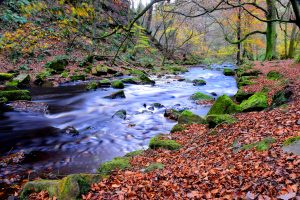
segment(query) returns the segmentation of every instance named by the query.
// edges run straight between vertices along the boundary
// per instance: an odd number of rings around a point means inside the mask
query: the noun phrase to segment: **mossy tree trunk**
[[[292,30],[290,42],[289,47],[288,54],[288,58],[293,58],[293,57],[295,53],[295,46],[296,46],[295,44],[297,36],[297,26],[298,25],[294,24]]]
[[[266,38],[266,51],[265,60],[271,60],[276,57],[276,40],[277,36],[276,29],[276,22],[272,21],[272,20],[276,19],[276,9],[275,0],[266,0],[267,6],[267,13],[266,17],[268,21],[267,23]]]

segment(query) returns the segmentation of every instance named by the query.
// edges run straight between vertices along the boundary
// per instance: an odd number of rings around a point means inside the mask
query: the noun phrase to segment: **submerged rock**
[[[124,91],[125,90],[122,90],[118,91],[114,93],[113,93],[110,95],[104,97],[104,98],[113,99],[122,98],[126,98]]]
[[[235,72],[231,69],[225,68],[223,72],[224,75],[227,76],[234,76],[235,74]]]
[[[127,113],[126,110],[122,110],[124,109],[117,111],[113,116],[113,117],[117,117],[121,119],[125,120],[126,118]]]
[[[196,79],[192,81],[194,86],[202,86],[206,85],[206,81],[201,79]]]
[[[75,136],[79,135],[79,131],[74,127],[72,126],[68,126],[60,131],[62,132],[62,133],[70,135]]]
[[[15,101],[9,104],[13,109],[13,110],[21,112],[28,112],[41,113],[43,114],[47,113],[48,109],[48,104],[40,102],[25,101],[19,100],[21,101]]]
[[[156,108],[164,108],[165,106],[159,103],[154,103],[150,105],[153,107]]]

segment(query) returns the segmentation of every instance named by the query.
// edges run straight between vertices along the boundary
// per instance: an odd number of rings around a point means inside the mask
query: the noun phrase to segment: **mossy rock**
[[[163,170],[164,169],[164,165],[161,163],[151,163],[149,166],[144,169],[144,172],[147,172],[145,173],[150,172],[156,170]]]
[[[118,72],[117,71],[113,69],[112,68],[102,64],[103,65],[98,65],[92,68],[91,71],[92,75],[99,76],[110,74],[114,74]]]
[[[201,79],[196,79],[192,81],[194,86],[202,86],[206,85],[206,81]]]
[[[156,149],[161,148],[171,150],[177,150],[181,148],[181,145],[175,141],[174,140],[166,139],[161,135],[157,135],[159,136],[156,136],[150,139],[149,146],[150,149]]]
[[[102,175],[108,175],[115,170],[120,170],[129,169],[131,167],[130,162],[130,157],[117,157],[113,159],[113,160],[102,163],[98,169],[98,172]]]
[[[210,96],[200,92],[197,92],[195,93],[191,96],[192,101],[193,100],[213,100],[214,98]]]
[[[5,83],[6,89],[10,90],[11,89],[17,89],[19,85],[19,81],[14,80],[10,80],[12,81],[9,81]]]
[[[217,99],[211,108],[207,115],[212,115],[227,114],[231,114],[236,113],[240,111],[239,106],[233,102],[231,98],[226,95],[222,95]]]
[[[134,75],[139,75],[139,76],[147,74],[144,72],[144,71],[136,69],[130,69],[129,72],[129,74]]]
[[[133,151],[126,154],[125,157],[132,157],[137,156],[143,154],[144,150],[135,150],[137,151]]]
[[[79,74],[81,75],[74,75],[70,76],[70,80],[73,81],[80,81],[78,80],[84,81],[86,78],[87,77],[83,74]]]
[[[293,94],[292,90],[289,88],[285,88],[284,90],[278,91],[273,95],[272,100],[272,106],[271,106],[272,108],[280,106],[290,101]]]
[[[46,63],[45,66],[46,67],[51,69],[55,71],[53,72],[59,73],[60,71],[60,73],[64,71],[66,66],[68,65],[68,58],[69,60],[68,56],[64,55],[60,56],[58,56],[53,59],[53,60]]]
[[[115,116],[121,119],[125,120],[126,118],[127,113],[126,110],[123,109],[118,111],[112,116],[115,117]]]
[[[261,92],[257,92],[248,99],[243,101],[239,106],[240,110],[243,112],[256,111],[260,111],[268,107],[267,95],[266,94]]]
[[[238,71],[237,75],[239,76],[237,77],[248,76],[256,76],[256,77],[261,74],[263,74],[258,70],[247,70],[241,69],[243,70]]]
[[[277,141],[275,140],[277,139],[275,139],[271,137],[267,137],[260,141],[252,144],[243,145],[242,148],[242,149],[247,150],[254,148],[256,148],[257,151],[264,151],[269,149],[271,144]]]
[[[191,112],[191,111],[186,110],[182,112],[178,119],[178,123],[181,124],[206,124],[206,120],[203,118]]]
[[[20,198],[21,199],[27,199],[30,194],[35,192],[36,193],[43,191],[47,191],[49,195],[51,198],[55,196],[58,199],[64,200],[65,199],[71,200],[75,200],[81,197],[82,194],[86,194],[89,191],[91,184],[98,182],[102,179],[101,175],[85,174],[72,174],[60,180],[44,180],[32,181],[25,184],[21,193]]]
[[[98,86],[101,87],[110,87],[111,85],[111,81],[107,79],[102,79],[104,80],[100,80],[98,83]]]
[[[166,109],[164,115],[164,117],[169,118],[167,119],[175,120],[177,121],[181,113],[180,111],[173,109]]]
[[[283,146],[288,146],[293,144],[299,141],[300,141],[300,136],[294,136],[296,137],[291,137],[287,139],[283,142]]]
[[[242,102],[242,101],[246,100],[254,94],[254,92],[245,92],[240,89],[235,95],[235,97],[234,95],[236,101],[238,102]]]
[[[154,85],[155,83],[156,82],[152,80],[144,74],[142,75],[140,75],[139,78],[141,82],[141,84],[149,84]]]
[[[223,72],[224,75],[227,76],[234,76],[235,74],[235,72],[231,69],[225,68]]]
[[[276,71],[270,71],[269,73],[268,71],[267,78],[267,79],[272,80],[278,80],[282,78],[283,76],[283,75]]]
[[[0,91],[0,98],[5,98],[9,101],[24,100],[31,100],[30,92],[27,90],[9,90],[7,91]]]
[[[180,132],[186,130],[186,127],[184,125],[180,124],[176,124],[176,126],[175,124],[171,130],[171,133],[178,132]]]
[[[231,124],[237,121],[237,119],[227,114],[223,114],[221,115],[208,115],[206,118],[206,119],[208,123],[210,128],[213,128],[220,124],[224,124],[223,123],[227,124]]]
[[[131,84],[139,84],[141,80],[139,78],[135,77],[130,77],[132,78],[127,78],[120,80],[124,83]]]
[[[123,90],[119,90],[121,91],[118,91],[109,95],[103,98],[113,99],[122,98],[126,98],[125,94]]]
[[[29,85],[31,79],[29,74],[19,74],[18,76],[13,79],[11,83],[12,85],[16,85],[16,87],[25,87]]]
[[[116,80],[112,82],[111,85],[113,88],[118,89],[123,89],[124,87],[124,86],[123,82],[119,80]]]
[[[51,76],[53,72],[53,71],[52,69],[49,69],[45,70],[37,74],[35,80],[34,79],[34,84],[39,85],[41,85],[45,82],[46,78]]]
[[[237,80],[238,86],[239,89],[240,87],[254,84],[254,82],[250,80],[254,78],[251,76],[244,76],[240,78]]]
[[[98,83],[95,81],[93,81],[89,83],[88,84],[86,87],[87,90],[96,90],[98,87]]]
[[[170,65],[166,67],[167,71],[170,73],[175,74],[188,72],[188,69],[186,68],[187,67],[174,65]]]
[[[61,73],[60,76],[64,78],[68,78],[69,76],[69,72],[67,71],[65,71]]]
[[[13,78],[14,74],[10,73],[0,73],[0,81],[4,81],[11,80]]]

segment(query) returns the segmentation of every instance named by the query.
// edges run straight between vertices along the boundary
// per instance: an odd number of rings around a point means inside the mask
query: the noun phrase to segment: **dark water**
[[[177,82],[171,77],[155,78],[156,86],[144,85],[126,85],[125,90],[126,99],[106,99],[102,97],[118,90],[110,88],[87,92],[79,85],[47,89],[32,89],[33,99],[38,102],[45,102],[49,104],[49,114],[43,114],[20,112],[7,112],[0,121],[0,150],[1,156],[9,151],[14,152],[22,151],[29,155],[21,165],[10,169],[10,173],[20,173],[19,171],[29,169],[37,173],[44,173],[63,174],[82,172],[95,172],[100,163],[134,150],[146,148],[150,138],[159,133],[168,133],[176,122],[168,120],[163,116],[165,108],[149,110],[149,106],[153,103],[162,103],[167,109],[175,106],[187,108],[200,115],[206,115],[210,107],[197,105],[188,98],[197,91],[208,93],[214,92],[220,95],[224,94],[233,95],[237,92],[236,82],[233,77],[225,77],[221,71],[198,68],[191,68],[189,72],[181,75],[187,79],[204,78],[207,82],[207,86],[195,86],[189,81]],[[62,129],[68,126],[73,126],[81,133],[77,136],[73,136],[59,133],[58,129]],[[126,120],[112,117],[117,110],[124,109],[128,112]],[[0,176],[5,177],[2,170]]]

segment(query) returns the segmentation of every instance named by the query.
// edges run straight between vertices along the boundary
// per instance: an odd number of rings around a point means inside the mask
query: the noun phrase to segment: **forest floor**
[[[300,64],[295,64],[291,61],[271,61],[273,62],[257,63],[254,67],[262,72],[255,84],[244,87],[244,91],[260,91],[264,87],[269,87],[269,97],[271,98],[275,91],[282,89],[285,85],[277,81],[267,80],[265,75],[273,69],[283,74],[293,92],[293,100],[286,105],[270,110],[236,114],[237,122],[230,125],[223,124],[211,130],[205,125],[190,125],[186,131],[172,133],[171,137],[183,146],[179,151],[173,151],[160,149],[156,150],[148,149],[143,154],[133,157],[130,162],[132,166],[131,170],[121,171],[116,171],[108,178],[92,186],[90,192],[82,197],[85,199],[193,199],[209,199],[213,198],[232,199],[296,199],[300,198],[300,156],[283,150],[283,142],[290,137],[300,136]],[[246,150],[241,147],[246,144],[253,144],[271,136],[276,141],[270,145],[267,151],[257,151],[254,147]],[[161,170],[156,170],[146,173],[141,170],[152,163],[162,163],[165,167]]]

